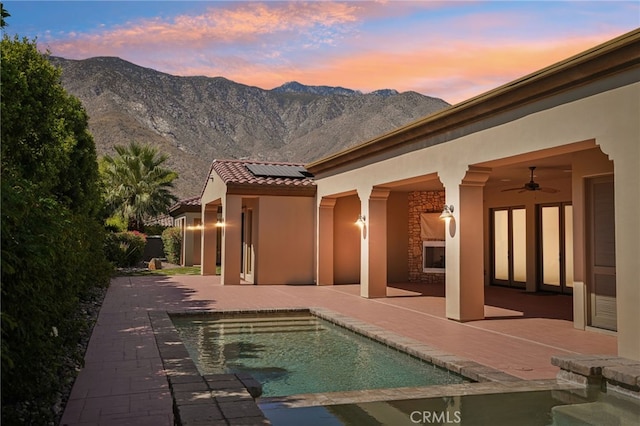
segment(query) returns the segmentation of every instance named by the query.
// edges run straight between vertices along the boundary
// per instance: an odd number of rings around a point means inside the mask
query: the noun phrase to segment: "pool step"
[[[269,322],[292,321],[299,321],[316,322],[319,320],[315,317],[311,316],[282,316],[278,317],[241,317],[223,318],[212,321],[218,323],[256,323]]]
[[[228,335],[248,333],[275,333],[298,332],[311,332],[322,331],[326,329],[314,318],[310,317],[285,317],[287,318],[267,319],[260,319],[258,320],[254,318],[237,321],[231,321],[217,322],[211,325],[212,328],[217,329],[219,334]]]
[[[220,336],[225,336],[245,334],[264,334],[281,333],[304,332],[318,332],[325,331],[326,328],[311,326],[306,327],[302,326],[291,326],[287,327],[277,326],[265,327],[249,328],[245,327],[228,329],[226,328],[222,331],[216,331],[216,334]]]

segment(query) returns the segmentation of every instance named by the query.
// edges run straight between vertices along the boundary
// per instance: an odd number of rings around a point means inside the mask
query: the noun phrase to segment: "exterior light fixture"
[[[361,228],[364,228],[366,221],[366,217],[360,214],[358,217],[358,218],[355,223],[357,225]]]
[[[219,210],[217,213],[216,218],[217,216],[217,221],[215,225],[215,227],[222,228],[225,226],[224,221],[224,219],[221,211]]]
[[[440,216],[439,215],[439,219],[446,220],[453,218],[454,205],[448,205],[444,204],[443,210]]]

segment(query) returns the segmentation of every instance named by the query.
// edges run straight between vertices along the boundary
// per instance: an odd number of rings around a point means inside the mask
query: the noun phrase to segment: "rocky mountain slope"
[[[368,140],[448,106],[445,101],[412,92],[399,93],[388,88],[367,94],[339,87],[309,86],[292,81],[270,91],[236,83],[221,77],[179,77],[144,68],[115,57],[99,57],[82,60],[70,60],[52,57],[51,62],[62,68],[62,83],[66,90],[81,100],[90,117],[89,127],[94,136],[99,156],[113,151],[114,145],[126,145],[131,141],[151,144],[170,156],[169,166],[178,172],[180,177],[176,182],[176,195],[183,198],[199,195],[212,159],[246,158],[279,161],[308,162]]]

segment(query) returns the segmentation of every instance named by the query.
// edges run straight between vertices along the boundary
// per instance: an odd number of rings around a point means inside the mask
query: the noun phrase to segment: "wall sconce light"
[[[224,222],[224,218],[220,217],[218,217],[217,221],[215,226],[219,228],[221,228],[225,226]]]
[[[445,220],[453,218],[454,205],[448,205],[444,204],[443,210],[440,216],[439,215],[439,219]]]
[[[355,222],[356,225],[360,228],[362,235],[362,237],[366,239],[367,231],[366,222],[366,218],[364,215],[360,214]]]

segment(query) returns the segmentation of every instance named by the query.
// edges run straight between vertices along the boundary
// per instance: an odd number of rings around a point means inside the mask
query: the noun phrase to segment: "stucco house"
[[[619,355],[640,360],[640,281],[638,277],[640,235],[640,30],[636,30],[582,53],[370,141],[307,165],[317,184],[317,283],[324,286],[358,278],[362,297],[385,297],[388,282],[415,278],[415,265],[427,266],[422,254],[438,250],[427,245],[412,232],[416,211],[433,212],[433,201],[441,197],[448,217],[443,251],[445,262],[446,317],[460,322],[484,318],[484,287],[490,285],[505,285],[532,291],[547,290],[573,295],[574,327],[617,331]],[[340,228],[362,216],[363,232],[347,234]]]
[[[180,258],[180,266],[192,266],[201,264],[201,228],[202,230],[200,196],[190,198],[181,200],[169,208],[169,213],[173,220],[173,226],[180,228],[182,237],[182,244]]]
[[[214,160],[201,196],[201,214],[203,218],[202,241],[202,275],[216,274],[216,253],[219,253],[222,284],[240,284],[241,280],[253,284],[314,284],[315,183],[302,164],[235,160]]]
[[[484,319],[485,286],[502,285],[530,292],[546,291],[572,295],[574,327],[617,334],[618,355],[640,361],[640,281],[638,272],[640,244],[640,30],[635,30],[601,45],[379,137],[304,166],[314,177],[270,177],[252,172],[245,162],[214,161],[202,198],[202,274],[213,274],[216,234],[222,232],[222,284],[239,284],[241,279],[255,283],[314,283],[320,286],[359,282],[363,298],[385,297],[389,282],[425,282],[445,286],[447,318],[457,321]],[[219,215],[225,227],[215,227]]]

